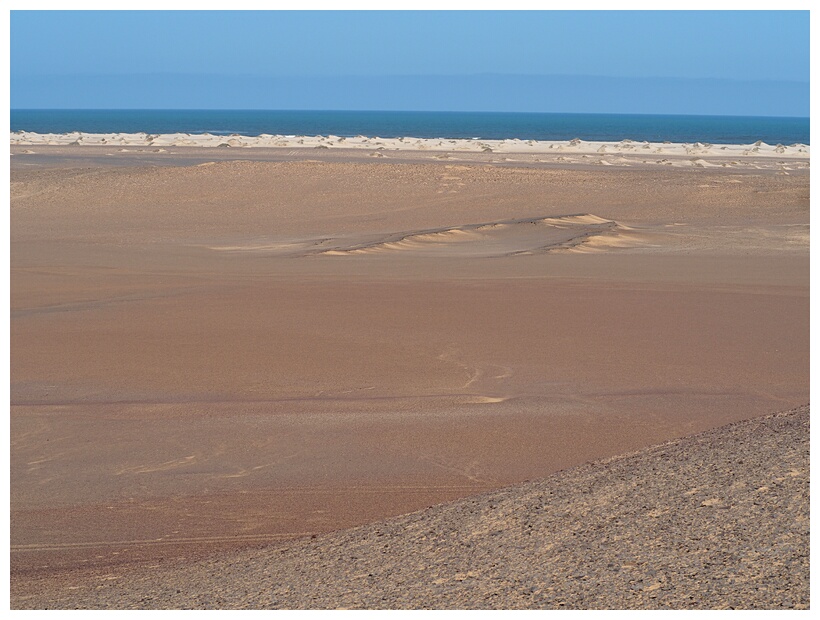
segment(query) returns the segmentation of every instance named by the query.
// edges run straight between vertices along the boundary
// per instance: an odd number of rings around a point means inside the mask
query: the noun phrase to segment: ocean
[[[810,118],[715,116],[460,112],[332,111],[193,110],[10,110],[11,131],[27,131],[39,133],[66,133],[77,131],[88,133],[146,133],[157,134],[178,133],[258,136],[264,134],[303,136],[325,135],[382,137],[455,138],[558,140],[620,141],[625,139],[655,142],[697,142],[719,144],[748,144],[761,140],[769,144],[810,144]]]

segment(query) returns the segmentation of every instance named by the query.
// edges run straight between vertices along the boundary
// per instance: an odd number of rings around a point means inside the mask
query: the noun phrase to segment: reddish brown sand
[[[324,155],[324,161],[223,161],[207,164],[207,150],[146,165],[104,165],[69,147],[40,148],[54,157],[11,161],[11,571],[16,586],[53,574],[83,574],[79,568],[203,555],[361,524],[555,472],[560,469],[809,401],[809,173],[627,168],[588,169],[434,162],[387,163]]]

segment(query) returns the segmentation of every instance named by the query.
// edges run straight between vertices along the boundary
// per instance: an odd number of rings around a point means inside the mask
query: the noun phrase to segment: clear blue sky
[[[150,76],[158,81],[155,98],[138,97],[142,107],[225,107],[281,106],[293,102],[280,91],[295,84],[304,90],[308,107],[333,107],[334,93],[322,93],[319,78],[354,76],[375,80],[405,76],[475,76],[479,74],[542,76],[589,76],[634,78],[639,86],[654,79],[804,82],[806,112],[808,116],[809,51],[809,12],[567,11],[506,12],[204,12],[152,11],[70,12],[12,11],[11,16],[12,107],[132,107],[137,88]],[[255,78],[266,78],[270,92],[249,94],[243,106],[242,92],[208,97],[207,88],[198,89],[196,106],[172,85],[210,80],[216,76],[226,78],[240,91]],[[431,93],[428,110],[445,103]],[[414,102],[414,107],[426,107],[423,100]]]

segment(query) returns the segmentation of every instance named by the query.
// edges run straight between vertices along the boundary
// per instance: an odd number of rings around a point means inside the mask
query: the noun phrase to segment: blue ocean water
[[[770,144],[810,143],[810,118],[650,115],[460,112],[200,110],[11,110],[11,130],[44,133],[65,133],[75,131],[91,133],[185,133],[238,134],[252,136],[263,134],[296,135],[320,135],[384,137],[454,138],[564,140],[579,138],[583,140],[618,141],[625,139],[641,141],[701,142],[719,144],[746,144],[761,140]]]

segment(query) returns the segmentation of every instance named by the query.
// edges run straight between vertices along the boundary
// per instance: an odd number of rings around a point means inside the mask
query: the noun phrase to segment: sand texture
[[[590,463],[547,478],[442,505],[391,520],[315,538],[283,548],[246,551],[174,568],[97,574],[73,589],[47,584],[48,589],[17,600],[21,607],[78,608],[471,609],[805,609],[809,608],[809,406],[732,425],[623,456]]]
[[[547,476],[570,467],[809,403],[809,159],[782,170],[774,157],[758,167],[664,167],[634,163],[605,167],[562,161],[499,161],[496,153],[466,153],[458,163],[415,148],[373,158],[374,150],[173,147],[163,153],[119,152],[119,146],[41,145],[11,158],[10,561],[15,605],[47,583],[81,585],[89,574],[121,574],[181,561],[193,561],[355,527]]]

